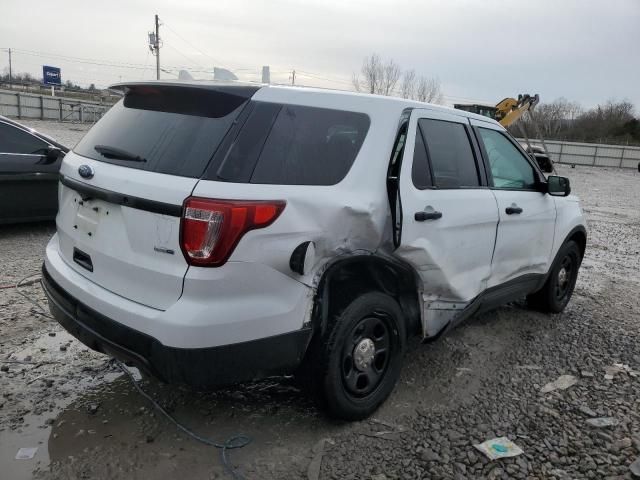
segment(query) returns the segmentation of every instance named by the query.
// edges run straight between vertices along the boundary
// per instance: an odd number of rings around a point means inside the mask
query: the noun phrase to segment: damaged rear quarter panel
[[[266,200],[285,200],[286,206],[275,222],[266,228],[251,231],[244,235],[229,258],[229,262],[250,262],[264,264],[306,285],[310,291],[309,300],[310,304],[326,264],[338,256],[377,252],[387,250],[391,253],[391,225],[386,183],[386,178],[390,155],[403,105],[398,103],[396,115],[388,109],[390,105],[367,101],[367,97],[356,97],[357,104],[351,106],[343,105],[344,95],[337,94],[328,98],[323,94],[317,106],[368,113],[371,122],[368,134],[350,170],[340,183],[328,186],[284,185],[221,182],[201,180],[191,195],[221,199]],[[303,275],[293,272],[289,264],[292,253],[299,244],[312,241],[316,251],[311,269]],[[314,96],[302,95],[300,104],[314,106]],[[300,318],[301,325],[309,319]]]

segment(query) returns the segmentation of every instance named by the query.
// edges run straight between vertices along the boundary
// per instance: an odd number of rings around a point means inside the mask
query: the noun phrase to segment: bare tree
[[[422,102],[435,103],[442,103],[443,97],[440,82],[437,78],[421,76],[418,81],[415,97],[415,99]]]
[[[403,98],[412,99],[415,97],[416,89],[416,77],[415,70],[411,69],[413,70],[408,70],[404,73],[401,85],[401,95]]]
[[[623,101],[617,102],[613,100],[609,100],[603,105],[599,105],[594,108],[587,111],[578,116],[573,124],[573,130],[572,134],[581,136],[584,140],[600,142],[616,135],[616,131],[622,127],[628,122],[634,119],[634,105],[627,101]]]
[[[568,107],[567,118],[568,120],[573,121],[577,118],[582,114],[583,110],[582,106],[577,102],[573,101],[568,103]]]
[[[404,98],[417,100],[422,102],[437,103],[442,103],[443,97],[441,90],[439,79],[422,76],[417,77],[414,70],[409,70],[404,73],[400,91],[400,95]]]
[[[387,96],[392,94],[401,76],[402,72],[400,66],[392,60],[388,60],[383,67],[382,83],[382,87],[380,93]]]
[[[365,58],[362,65],[360,75],[356,74],[353,75],[352,82],[356,91],[385,95],[391,95],[393,92],[401,76],[401,70],[398,64],[391,60],[383,62],[380,56],[374,53],[370,56]]]
[[[408,70],[403,73],[399,65],[392,60],[383,61],[377,53],[364,58],[360,74],[353,73],[352,82],[356,91],[386,95],[399,95],[404,98],[433,103],[442,103],[443,97],[439,80],[433,77],[417,76],[415,70]],[[398,92],[396,87],[401,78],[402,79]]]
[[[561,97],[549,103],[542,103],[535,107],[535,118],[541,132],[544,137],[553,138],[561,138],[563,135],[581,113],[582,109],[578,102],[573,102]],[[528,115],[524,115],[518,122],[518,127],[511,131],[519,136],[521,126],[528,135],[536,135],[535,129],[532,123],[532,118]]]
[[[362,80],[358,74],[354,72],[352,82],[357,92],[379,93],[382,83],[383,68],[381,59],[379,55],[374,53],[370,57],[365,57],[361,69]]]
[[[566,99],[561,97],[553,101],[553,102],[541,104],[535,108],[536,119],[541,129],[542,133],[545,137],[553,137],[557,136],[563,126],[564,121],[568,117],[570,109],[569,107],[569,103]],[[527,122],[531,119],[527,118]]]
[[[559,98],[549,103],[541,104],[536,107],[536,121],[544,137],[551,139],[602,143],[611,142],[640,143],[640,121],[634,117],[634,106],[628,100],[620,101],[610,100],[593,108],[583,111],[582,107],[576,102],[569,101],[563,98]],[[516,135],[520,135],[520,127],[524,127],[526,134],[535,138],[536,132],[529,116],[524,116],[518,122],[517,128],[510,126],[510,130]]]

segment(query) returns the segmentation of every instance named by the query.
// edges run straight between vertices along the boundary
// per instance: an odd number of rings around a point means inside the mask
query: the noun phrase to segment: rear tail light
[[[186,260],[190,265],[215,267],[225,263],[244,234],[249,231],[266,227],[275,221],[285,207],[285,201],[250,201],[220,200],[191,197],[184,202],[183,214],[181,225],[181,247]]]

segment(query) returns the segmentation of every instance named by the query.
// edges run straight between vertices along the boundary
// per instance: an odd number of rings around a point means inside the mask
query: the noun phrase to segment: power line
[[[17,49],[12,49],[12,53],[16,54],[16,52],[31,56],[34,56],[42,58],[53,58],[63,60],[68,62],[100,66],[121,68],[126,69],[143,70],[148,69],[148,60],[145,64],[137,63],[127,63],[118,61],[94,59],[82,57],[75,57],[51,53]],[[186,65],[169,65],[168,67],[176,69],[187,68],[189,67]]]
[[[71,56],[30,50],[11,48],[13,54],[17,53],[44,58],[55,58],[75,63],[79,63],[97,66],[122,68],[123,69],[142,70],[142,77],[149,66],[148,61],[149,57],[147,53],[145,64]],[[352,87],[352,82],[342,78],[337,78],[314,72],[296,69],[296,76],[314,79]],[[175,65],[165,65],[164,69],[173,70],[187,69],[191,72],[211,74],[211,69],[207,69],[172,45],[166,44],[172,49],[192,64],[196,65],[200,69],[195,69],[188,65],[179,66]],[[491,105],[496,103],[492,101],[482,100],[460,96],[443,94],[442,98],[452,102],[461,101],[475,103],[485,103]],[[161,24],[184,42],[224,68],[226,67],[208,54],[187,40],[165,23]],[[244,75],[253,76],[259,76],[258,67],[253,68],[239,68],[231,70],[248,72]],[[291,70],[272,70],[272,73],[285,73],[290,74]],[[400,96],[400,90],[396,88],[391,92]]]
[[[203,55],[211,60],[215,63],[219,65],[220,67],[230,69],[215,58],[210,55],[189,41],[173,29],[165,22],[163,25],[170,31],[179,38],[185,43],[196,50]]]
[[[146,52],[148,53],[147,54],[145,62],[145,66],[142,72],[142,78],[144,79],[149,61],[150,54],[151,54],[150,50]]]
[[[329,77],[325,75],[307,71],[300,70],[296,70],[296,73],[300,75],[312,78],[346,85],[353,86],[352,82],[347,80]],[[442,94],[443,99],[466,101],[476,103],[481,103],[494,104],[495,102],[491,101],[475,99],[466,97],[451,95]],[[402,91],[396,87],[391,92],[399,95]]]
[[[17,52],[22,54],[44,58],[55,58],[71,62],[102,66],[116,67],[120,68],[137,69],[143,69],[146,67],[141,64],[123,63],[111,61],[101,61],[93,59],[89,59],[78,57],[72,57],[63,55],[17,49],[12,49],[12,52]]]
[[[74,72],[68,77],[73,77],[72,80],[79,79],[85,80],[96,84],[105,85],[105,78],[100,76],[98,72],[92,72],[85,70],[86,71]],[[20,66],[26,66],[29,71],[41,69],[42,64],[35,61],[27,61],[23,60],[20,62]],[[31,73],[31,75],[35,78]],[[15,72],[14,75],[15,78]]]
[[[297,70],[297,73],[304,76],[321,80],[348,85],[352,86],[352,82],[343,79],[331,78],[310,72],[307,71]]]
[[[179,74],[176,73],[170,70],[164,68],[160,68],[161,71],[168,74],[175,76],[177,78],[179,78]]]
[[[205,67],[189,57],[178,49],[172,45],[169,45],[171,44],[165,42],[164,45],[167,46],[184,58],[197,66],[203,69],[207,69]]]
[[[31,55],[40,56],[46,56],[55,57],[72,61],[80,61],[84,62],[88,61],[97,62],[107,62],[110,64],[115,64],[131,66],[141,66],[141,64],[137,63],[106,60],[83,57],[79,57],[39,51],[30,50],[22,49],[17,49],[13,48],[12,51]]]

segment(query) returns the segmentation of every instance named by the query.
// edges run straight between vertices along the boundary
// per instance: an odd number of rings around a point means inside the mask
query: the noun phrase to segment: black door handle
[[[505,210],[506,214],[510,215],[513,214],[521,214],[523,211],[523,209],[514,205],[514,206],[507,207]]]
[[[438,219],[442,217],[442,213],[438,211],[429,212],[423,211],[418,211],[420,212],[416,212],[414,217],[416,221],[420,221],[433,220]]]

